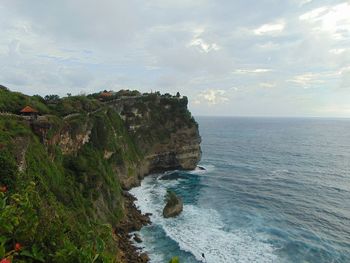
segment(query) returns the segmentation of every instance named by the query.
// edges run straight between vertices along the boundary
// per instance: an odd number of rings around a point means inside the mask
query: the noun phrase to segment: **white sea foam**
[[[251,233],[248,231],[238,230],[234,232],[228,232],[224,230],[224,225],[218,212],[213,209],[206,209],[193,205],[185,205],[182,213],[178,217],[170,219],[165,219],[162,217],[163,201],[167,186],[175,186],[178,182],[175,180],[157,180],[153,177],[148,177],[142,183],[140,187],[132,189],[131,192],[139,200],[135,203],[144,213],[148,212],[152,213],[151,219],[153,223],[162,227],[168,237],[177,242],[181,249],[194,255],[198,261],[203,260],[202,253],[205,253],[206,262],[211,263],[254,262],[275,262],[277,258],[273,253],[274,249],[271,245],[264,241],[264,237]],[[161,256],[150,253],[151,261],[155,263],[164,262]],[[144,244],[147,250],[153,250],[147,243],[147,238],[144,237]]]
[[[187,172],[191,174],[196,174],[200,175],[205,174],[209,172],[212,172],[215,168],[215,166],[213,165],[207,164],[209,165],[204,164],[202,165],[200,165],[201,168],[198,167],[200,166],[197,166],[194,170]],[[202,168],[204,168],[204,170],[202,169],[200,169]]]

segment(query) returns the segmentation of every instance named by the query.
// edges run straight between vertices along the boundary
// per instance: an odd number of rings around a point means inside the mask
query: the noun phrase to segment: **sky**
[[[103,90],[136,89],[144,92],[157,91],[174,94],[178,91],[189,98],[189,107],[194,115],[243,116],[293,116],[350,117],[350,0],[246,0],[242,1],[234,0],[77,0],[0,0],[0,84],[27,94],[85,94]]]

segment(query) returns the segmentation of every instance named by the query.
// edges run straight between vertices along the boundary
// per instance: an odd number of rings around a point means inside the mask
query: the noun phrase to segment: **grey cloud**
[[[49,35],[57,41],[76,41],[82,43],[86,42],[93,47],[95,43],[100,44],[117,45],[132,38],[138,28],[145,24],[141,22],[142,18],[138,10],[136,1],[118,1],[102,0],[97,2],[92,0],[79,0],[75,1],[63,0],[59,1],[55,0],[49,2],[37,0],[35,4],[31,1],[13,0],[5,0],[6,4],[15,10],[20,15],[32,22],[33,29],[41,34]]]
[[[342,40],[331,38],[329,32],[316,30],[320,22],[307,23],[299,17],[321,6],[337,5],[346,1],[338,0],[334,1],[322,0],[318,1],[296,0],[281,1],[273,0],[222,1],[158,0],[149,1],[133,0],[128,1],[114,0],[75,0],[30,1],[20,0],[5,0],[0,3],[0,82],[18,90],[32,94],[58,93],[62,95],[68,92],[75,93],[82,91],[90,92],[103,89],[135,88],[144,91],[158,89],[164,92],[180,92],[189,96],[191,108],[197,114],[238,115],[274,115],[304,115],[321,114],[318,108],[325,104],[325,98],[332,96],[332,102],[350,98],[349,89],[336,90],[340,87],[349,87],[349,72],[338,73],[350,65],[350,39],[346,33]],[[205,103],[195,104],[199,93],[210,99],[217,95],[226,97],[229,101],[209,105]],[[304,89],[306,81],[312,89]],[[272,27],[282,23],[284,27]],[[270,69],[264,72],[260,69]]]

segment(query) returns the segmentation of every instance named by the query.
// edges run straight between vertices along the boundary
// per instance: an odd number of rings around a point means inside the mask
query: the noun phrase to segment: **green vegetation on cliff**
[[[187,109],[187,98],[173,97],[169,95],[151,94],[123,91],[115,94],[115,100],[125,97],[124,101],[100,100],[97,94],[86,96],[71,96],[63,98],[53,95],[44,97],[23,95],[17,92],[12,92],[2,87],[0,91],[0,112],[8,112],[14,115],[0,114],[0,259],[8,258],[16,262],[121,262],[122,254],[117,245],[113,228],[123,219],[125,213],[122,192],[122,180],[137,179],[151,168],[139,171],[150,149],[157,143],[169,141],[172,134],[182,127],[196,127],[196,123]],[[26,104],[38,110],[42,116],[37,119],[28,120],[17,115]]]
[[[1,117],[0,122],[1,138],[0,165],[5,168],[0,170],[0,186],[8,188],[0,193],[0,258],[7,256],[14,257],[15,262],[49,262],[94,262],[113,261],[117,252],[113,241],[111,223],[122,216],[120,189],[118,180],[112,180],[113,176],[111,169],[98,151],[87,144],[75,160],[75,166],[69,161],[70,157],[58,156],[51,160],[45,147],[31,131],[30,127],[25,123],[13,120],[9,117]],[[99,194],[109,195],[110,214],[105,222],[97,218],[92,203],[97,199]],[[21,151],[25,151],[26,170],[22,172],[18,171],[16,157],[20,159]],[[100,182],[102,186],[108,187],[108,191],[97,190],[93,182]],[[23,248],[19,251],[12,251],[15,243],[20,243]],[[27,144],[24,150],[23,145],[18,145],[19,142]]]

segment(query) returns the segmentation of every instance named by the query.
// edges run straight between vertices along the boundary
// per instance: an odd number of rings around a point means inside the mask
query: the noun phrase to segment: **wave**
[[[200,175],[205,174],[209,172],[211,172],[215,170],[215,166],[213,165],[207,164],[209,165],[204,164],[203,165],[199,165],[193,170],[188,172],[188,173],[193,174],[195,174]]]
[[[215,210],[209,209],[204,209],[191,205],[185,205],[183,213],[177,218],[173,220],[164,220],[163,227],[168,236],[179,244],[180,248],[193,254],[197,260],[205,262],[202,257],[203,252],[207,262],[220,262],[224,263],[241,262],[272,262],[277,259],[273,253],[274,249],[271,245],[255,237],[250,233],[238,230],[233,232],[228,232],[224,230],[224,226],[219,214]]]
[[[161,216],[164,203],[163,199],[167,188],[176,186],[179,181],[159,181],[155,176],[151,177],[145,178],[140,187],[132,189],[130,192],[137,198],[136,205],[140,208],[143,213],[152,213],[151,219],[154,225],[160,226],[164,231],[167,237],[176,242],[181,250],[191,253],[195,257],[198,262],[219,262],[223,263],[242,262],[273,262],[277,260],[272,245],[268,243],[263,235],[239,229],[231,232],[226,231],[224,223],[220,215],[216,210],[203,208],[193,204],[185,204],[183,211],[178,217],[170,219],[165,219]],[[151,262],[163,262],[161,255],[150,254]],[[145,242],[146,251],[153,249]],[[202,253],[204,253],[206,261],[203,260]]]

